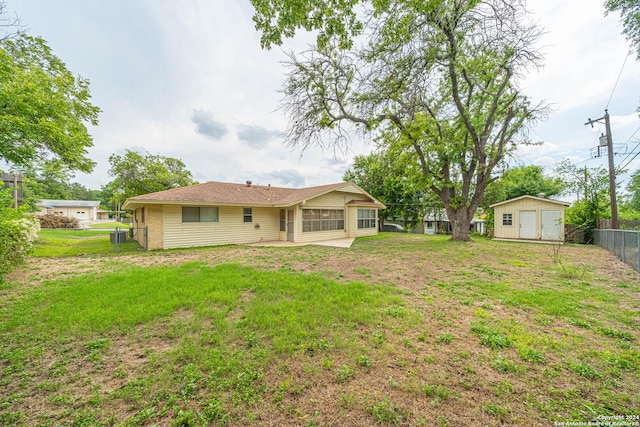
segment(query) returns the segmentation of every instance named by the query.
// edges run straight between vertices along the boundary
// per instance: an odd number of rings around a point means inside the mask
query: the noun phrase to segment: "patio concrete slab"
[[[278,247],[290,247],[312,245],[335,247],[345,248],[349,248],[354,242],[355,238],[343,238],[339,239],[334,239],[322,241],[314,242],[301,243],[284,241],[267,241],[259,242],[248,244],[248,246]]]

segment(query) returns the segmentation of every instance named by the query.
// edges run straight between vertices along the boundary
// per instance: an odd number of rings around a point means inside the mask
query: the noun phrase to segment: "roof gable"
[[[514,202],[525,199],[529,199],[533,200],[555,204],[562,205],[567,207],[571,205],[571,203],[567,202],[549,199],[528,195],[525,195],[497,203],[490,205],[491,208]]]

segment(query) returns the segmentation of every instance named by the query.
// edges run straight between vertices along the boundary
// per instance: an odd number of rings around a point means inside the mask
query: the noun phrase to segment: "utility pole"
[[[610,120],[608,110],[605,110],[605,115],[601,118],[593,120],[589,118],[587,123],[584,124],[593,127],[593,123],[600,123],[604,120],[607,143],[609,174],[609,180],[611,203],[611,229],[618,229],[619,227],[617,206],[616,193],[615,172],[613,147],[610,124]]]

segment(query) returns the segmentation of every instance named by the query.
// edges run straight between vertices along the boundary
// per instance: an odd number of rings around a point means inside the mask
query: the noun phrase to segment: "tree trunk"
[[[452,227],[452,236],[451,240],[456,241],[468,242],[472,240],[471,239],[469,233],[470,228],[470,224],[472,217],[467,216],[467,210],[463,207],[452,212],[452,215],[448,214]]]

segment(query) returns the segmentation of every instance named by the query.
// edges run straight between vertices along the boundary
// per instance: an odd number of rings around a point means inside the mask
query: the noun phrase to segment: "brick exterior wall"
[[[163,249],[163,205],[147,205],[136,209],[134,213],[134,226],[136,230],[134,233],[134,239],[144,246],[144,235],[143,228],[148,225],[147,246],[147,250]],[[144,208],[144,223],[142,211]]]

